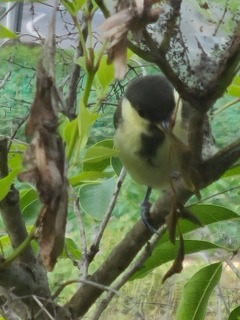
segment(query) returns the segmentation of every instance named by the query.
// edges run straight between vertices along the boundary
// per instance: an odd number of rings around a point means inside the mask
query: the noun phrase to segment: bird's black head
[[[173,86],[169,82],[166,77],[157,75],[149,75],[140,77],[133,80],[128,87],[125,93],[125,97],[129,100],[132,106],[136,109],[138,113],[141,117],[146,119],[153,123],[157,123],[169,120],[170,117],[175,107],[175,103]]]

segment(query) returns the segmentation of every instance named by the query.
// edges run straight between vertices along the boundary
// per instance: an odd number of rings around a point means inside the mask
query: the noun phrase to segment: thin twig
[[[110,219],[116,203],[121,187],[126,175],[126,172],[124,168],[123,168],[120,173],[116,188],[114,192],[108,208],[101,224],[98,234],[97,234],[93,244],[92,245],[90,249],[89,258],[89,259],[91,262],[99,249],[100,242],[109,220]]]
[[[223,21],[225,16],[228,11],[228,8],[229,0],[226,1],[226,2],[222,16],[218,23],[218,24],[213,34],[213,38],[214,37],[216,36],[219,29],[222,23],[223,25],[224,23]]]
[[[39,300],[37,296],[33,295],[32,294],[33,301],[34,299],[37,304],[38,304],[42,311],[44,311],[44,313],[48,316],[50,320],[54,320],[56,319],[52,317],[52,316],[44,306],[40,300]]]
[[[93,320],[98,320],[101,315],[113,298],[115,294],[114,290],[115,291],[119,290],[130,278],[135,272],[139,270],[150,255],[158,243],[160,239],[164,234],[167,229],[166,224],[159,229],[159,233],[155,235],[154,236],[151,241],[147,244],[145,248],[140,255],[135,261],[126,271],[120,280],[113,287],[114,291],[109,292],[106,298],[102,299],[92,319]]]
[[[67,286],[76,283],[82,283],[91,285],[101,289],[104,290],[112,292],[114,294],[119,295],[119,292],[113,288],[112,288],[108,286],[102,285],[98,283],[92,281],[86,280],[74,279],[65,282],[60,285],[60,286],[52,296],[52,300],[55,300],[60,294],[64,289]]]
[[[85,227],[79,203],[79,197],[76,197],[74,203],[74,211],[79,221],[79,227],[81,239],[82,247],[82,251],[83,255],[81,259],[78,263],[78,266],[82,273],[82,276],[84,279],[87,278],[88,274],[88,268],[89,264],[88,253],[87,241]]]
[[[11,75],[11,71],[9,71],[4,77],[4,79],[0,81],[0,89],[3,89],[9,79]]]
[[[28,115],[26,116],[25,117],[21,119],[13,133],[10,139],[9,140],[8,149],[8,153],[9,153],[12,143],[19,130],[26,121],[28,117]]]
[[[235,274],[240,280],[240,272],[235,266],[231,260],[232,259],[227,258],[229,259],[226,259],[225,261],[230,268]]]

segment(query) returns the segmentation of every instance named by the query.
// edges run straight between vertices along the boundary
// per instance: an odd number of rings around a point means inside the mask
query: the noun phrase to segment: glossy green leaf
[[[10,254],[8,253],[12,252],[12,249],[10,237],[7,234],[0,237],[0,244],[1,248],[0,250],[0,254],[4,256]]]
[[[108,60],[107,56],[103,56],[101,60],[101,62],[96,74],[99,81],[101,85],[104,90],[108,89],[109,85],[113,82],[115,78],[114,73],[114,68],[113,64],[108,64],[107,61]]]
[[[169,241],[162,244],[160,243],[154,250],[152,254],[141,269],[133,275],[130,280],[142,278],[146,276],[150,272],[157,267],[161,265],[170,261],[174,260],[177,255],[178,250],[179,246],[179,240],[176,240],[176,245],[173,244]],[[222,249],[224,248],[211,242],[196,240],[184,240],[185,250],[185,254],[189,254],[194,253],[205,250],[216,249]]]
[[[99,115],[94,113],[92,113],[82,104],[80,108],[80,111],[77,118],[78,122],[79,138],[79,151],[80,151],[85,147],[88,140],[89,131],[91,127],[99,117]]]
[[[94,146],[90,148],[89,148],[83,160],[83,162],[93,163],[101,161],[105,159],[107,159],[117,155],[116,151],[117,150],[104,147],[98,146]]]
[[[38,213],[39,206],[40,204],[37,191],[31,187],[21,190],[20,195],[20,206],[22,213],[27,215],[31,215],[34,217],[36,217]]]
[[[227,170],[222,177],[229,177],[233,176],[238,175],[240,174],[240,165],[236,165],[238,166],[235,166]]]
[[[235,77],[232,82],[230,86],[228,87],[227,92],[229,94],[236,97],[240,97],[240,77],[239,75]]]
[[[237,307],[233,310],[231,312],[229,316],[228,320],[240,320],[240,306]]]
[[[113,169],[117,176],[119,176],[123,166],[120,160],[118,159],[120,158],[114,157],[111,160],[111,164]]]
[[[178,246],[173,246],[169,241],[169,236],[166,232],[159,244],[154,250],[151,256],[145,263],[143,268],[142,268],[130,279],[140,278],[144,276],[155,268],[163,264],[164,263],[172,260],[176,257]],[[231,210],[221,206],[208,204],[198,204],[190,207],[191,212],[206,226],[215,223],[227,220],[240,218],[238,214]],[[194,240],[185,240],[186,246],[186,254],[208,249],[215,248],[216,244],[213,243],[203,242],[203,246],[201,248],[201,242]],[[199,227],[198,225],[194,224],[189,221],[184,219],[180,219],[180,229],[183,234],[198,229]],[[160,250],[165,250],[167,245],[166,254],[165,256]],[[172,248],[168,255],[172,252],[169,260],[168,256],[167,252]]]
[[[22,164],[23,158],[23,154],[15,153],[16,154],[9,153],[9,157],[8,162],[9,167],[13,170],[18,167],[21,172],[24,168]]]
[[[209,204],[199,204],[197,205],[191,206],[190,209],[192,212],[198,216],[203,225],[207,225],[216,222],[224,221],[226,220],[240,218],[240,215],[235,212],[234,211],[227,208],[219,205]]]
[[[20,167],[21,168],[17,168],[9,173],[8,176],[4,177],[5,178],[0,179],[0,201],[5,198],[5,197],[8,193],[9,192],[14,179],[15,179],[17,175],[21,172],[22,168]]]
[[[234,211],[222,206],[211,204],[197,204],[199,205],[194,205],[189,207],[190,211],[200,220],[203,226],[206,226],[210,224],[233,219],[239,219],[240,215],[235,212]],[[194,224],[189,221],[184,219],[180,219],[180,228],[183,234],[198,229],[199,227],[198,225]],[[169,237],[167,233],[161,238],[161,243],[165,242],[169,240]]]
[[[110,158],[106,158],[101,161],[95,162],[84,162],[83,165],[83,170],[86,171],[94,171],[103,172],[104,170],[110,166]]]
[[[205,319],[208,302],[210,296],[213,290],[218,283],[220,279],[222,272],[222,263],[214,263],[199,270],[185,285],[178,309],[177,310],[177,320],[203,320]]]
[[[65,245],[64,250],[61,256],[64,257],[68,257],[75,260],[79,260],[81,258],[82,254],[77,245],[75,241],[70,238],[65,238]]]
[[[77,16],[78,13],[81,8],[82,10],[83,5],[85,5],[87,1],[88,0],[62,0],[62,2],[69,13],[73,16]]]
[[[91,127],[99,116],[96,114],[91,113],[86,107],[82,104],[78,115],[77,118],[70,122],[66,127],[64,136],[65,140],[67,143],[67,151],[68,159],[70,159],[74,151],[76,151],[77,156],[78,156],[81,150],[86,146],[88,139],[89,135],[89,131]]]
[[[98,171],[100,172],[107,168],[110,164],[110,162],[111,158],[117,154],[115,149],[113,149],[113,140],[111,139],[107,139],[101,141],[97,143],[88,150],[83,161],[83,167],[84,171]]]
[[[97,180],[102,179],[108,178],[112,176],[112,174],[111,173],[96,171],[87,171],[80,174],[70,177],[69,180],[70,184],[74,187],[76,187],[82,184],[91,183],[97,182]]]
[[[236,97],[240,97],[240,85],[230,85],[230,86],[227,91],[229,95]]]
[[[7,28],[2,25],[1,23],[0,25],[0,38],[9,38],[13,39],[17,38],[17,35],[13,32]]]
[[[115,189],[116,183],[115,179],[111,178],[111,179],[106,180],[102,183],[85,185],[80,188],[79,198],[80,196],[80,204],[85,213],[91,216],[95,219],[97,220],[101,220],[109,206],[110,201],[113,195],[113,193]]]

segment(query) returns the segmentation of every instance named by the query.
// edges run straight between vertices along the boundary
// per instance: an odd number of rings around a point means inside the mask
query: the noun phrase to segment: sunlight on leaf
[[[237,97],[240,97],[240,77],[239,75],[235,77],[232,82],[230,86],[228,87],[227,92],[229,95]]]
[[[7,28],[2,25],[1,23],[0,25],[0,38],[9,38],[13,39],[17,38],[17,35],[13,32]]]

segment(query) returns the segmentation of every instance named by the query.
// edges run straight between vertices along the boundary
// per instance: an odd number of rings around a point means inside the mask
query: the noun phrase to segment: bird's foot
[[[150,231],[157,234],[159,233],[158,228],[155,227],[152,220],[150,216],[150,212],[151,204],[148,200],[144,200],[142,203],[141,208],[141,217],[144,224],[148,229]]]

